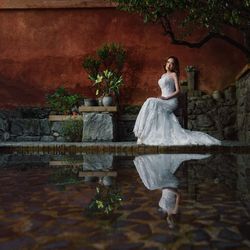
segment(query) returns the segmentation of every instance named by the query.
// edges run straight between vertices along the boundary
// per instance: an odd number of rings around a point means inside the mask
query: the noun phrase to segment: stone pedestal
[[[116,122],[113,114],[109,113],[98,113],[94,112],[96,113],[83,113],[83,132],[82,141],[114,141],[116,138]]]

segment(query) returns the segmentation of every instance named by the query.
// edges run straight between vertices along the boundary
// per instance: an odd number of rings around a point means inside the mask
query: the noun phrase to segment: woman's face
[[[166,63],[165,69],[168,71],[173,71],[175,66],[174,61],[174,59],[173,58],[169,58]]]

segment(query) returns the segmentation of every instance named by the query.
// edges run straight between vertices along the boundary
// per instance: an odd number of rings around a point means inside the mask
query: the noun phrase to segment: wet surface
[[[0,155],[0,249],[178,249],[250,249],[250,234],[249,195],[250,155],[244,154],[199,155],[189,154],[131,156],[105,155],[98,155],[56,156],[46,155]],[[174,208],[177,202],[173,202],[164,193],[166,189],[176,191],[180,197],[176,214],[172,214],[170,222],[167,218],[172,203]],[[100,204],[95,207],[89,204]],[[104,210],[109,206],[111,211]],[[97,190],[100,192],[98,197]]]

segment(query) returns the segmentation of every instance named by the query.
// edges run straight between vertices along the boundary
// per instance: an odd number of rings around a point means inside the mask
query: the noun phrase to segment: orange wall
[[[157,81],[163,72],[162,67],[165,58],[170,55],[175,55],[179,58],[181,66],[181,79],[186,78],[184,69],[185,65],[197,65],[200,71],[199,84],[199,89],[210,92],[216,89],[222,89],[233,82],[236,75],[246,63],[244,56],[236,49],[221,41],[215,40],[211,41],[201,49],[192,49],[171,45],[167,37],[163,36],[163,31],[160,25],[144,24],[141,18],[110,8],[88,9],[51,9],[29,10],[0,10],[0,107],[33,106],[44,105],[44,96],[62,84],[71,90],[76,91],[86,96],[94,96],[94,92],[81,65],[83,59],[87,54],[92,53],[104,43],[109,42],[121,42],[128,51],[128,60],[126,66],[126,81],[121,93],[121,103],[136,104],[143,102],[146,97],[160,95]]]

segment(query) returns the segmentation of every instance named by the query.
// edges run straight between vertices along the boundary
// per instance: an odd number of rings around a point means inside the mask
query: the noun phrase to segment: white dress
[[[182,128],[178,120],[173,112],[178,106],[178,102],[176,97],[167,100],[163,100],[159,98],[148,98],[143,105],[139,113],[133,130],[135,135],[138,138],[137,143],[139,144],[154,145],[211,145],[215,144],[220,145],[221,141],[218,140],[209,135],[202,132],[194,131],[187,130]],[[164,73],[159,80],[158,83],[161,89],[162,94],[163,98],[168,96],[175,91],[175,84],[173,78]]]
[[[162,189],[162,195],[159,202],[159,205],[163,211],[168,212],[174,209],[176,201],[176,194],[168,188],[177,189],[179,185],[179,182],[175,175],[174,175],[181,163],[185,161],[192,160],[199,160],[207,158],[211,155],[207,154],[156,154],[154,155],[142,155],[135,157],[134,162],[137,171],[143,183],[147,189],[152,190],[158,189]]]

